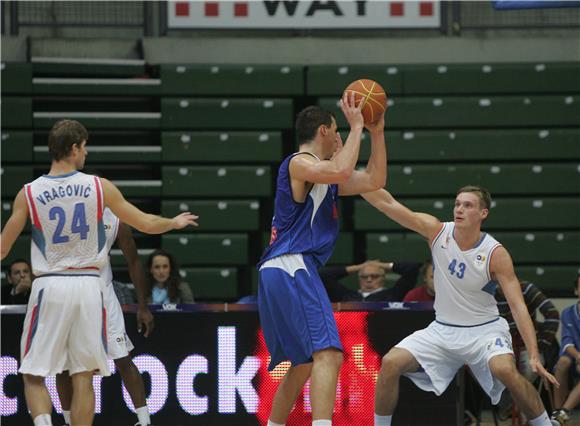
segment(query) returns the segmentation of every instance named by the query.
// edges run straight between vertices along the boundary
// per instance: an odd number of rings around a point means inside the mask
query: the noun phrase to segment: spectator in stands
[[[150,284],[148,299],[149,304],[159,304],[170,303],[181,304],[194,303],[194,299],[189,285],[180,279],[179,268],[173,255],[160,249],[153,252],[149,257],[147,262]]]
[[[523,280],[520,284],[525,303],[535,328],[540,356],[542,363],[550,371],[556,361],[559,348],[556,336],[560,319],[559,312],[551,301],[532,283]],[[532,383],[537,379],[537,374],[530,368],[528,354],[513,317],[512,313],[500,286],[498,286],[495,295],[500,315],[508,322],[513,343],[514,353],[516,353],[518,370]],[[512,407],[512,399],[510,393],[506,391],[502,395],[499,405],[500,420],[505,420],[511,415]],[[538,309],[544,318],[543,322],[539,322],[537,318]]]
[[[580,375],[580,300],[579,301],[563,310],[561,318],[562,328],[561,348],[560,357],[555,367],[555,375],[561,386],[554,390],[554,406],[555,410],[552,414],[552,419],[557,421],[562,425],[567,424],[571,416],[571,412],[580,402],[580,380],[569,393],[569,380],[571,367],[573,366],[572,375],[576,380]],[[580,274],[578,274],[575,283],[575,295],[580,299]]]
[[[31,268],[28,262],[23,259],[17,259],[11,263],[7,271],[7,277],[8,285],[2,286],[1,299],[1,304],[27,304],[31,293],[32,279]]]
[[[416,283],[421,263],[409,262],[381,262],[377,260],[368,260],[363,263],[346,266],[320,268],[319,273],[328,293],[331,302],[382,301],[402,301],[404,296]],[[353,273],[358,273],[359,283],[359,288],[356,292],[344,286],[339,280]],[[385,288],[385,276],[386,272],[396,272],[400,277],[392,288]]]
[[[404,297],[403,301],[408,302],[420,302],[435,301],[435,292],[433,276],[433,269],[432,258],[423,263],[419,272],[419,281],[422,285],[411,290]]]

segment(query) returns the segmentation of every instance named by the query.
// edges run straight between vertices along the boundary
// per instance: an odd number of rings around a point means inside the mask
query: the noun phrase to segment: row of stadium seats
[[[448,165],[444,166],[428,165],[416,165],[408,166],[390,165],[388,171],[388,184],[398,196],[445,196],[456,191],[459,182],[485,186],[495,195],[532,195],[536,194],[565,195],[572,195],[580,193],[580,163],[552,163],[540,165],[534,163],[518,164],[506,164]],[[247,166],[214,165],[194,166],[161,166],[162,181],[141,181],[141,184],[127,185],[127,196],[140,196],[143,187],[147,187],[165,197],[201,196],[206,197],[265,197],[273,195],[272,180],[273,175],[270,166],[259,165]],[[28,166],[2,166],[2,193],[4,197],[16,195],[23,183],[32,180],[33,170]]]
[[[237,95],[325,96],[340,93],[352,81],[362,77],[376,80],[392,94],[418,95],[429,94],[562,93],[568,91],[578,92],[580,88],[578,77],[580,67],[579,63],[492,64],[384,65],[311,65],[307,67],[282,65],[221,65],[163,64],[155,70],[160,78],[145,78],[145,64],[123,65],[114,68],[96,64],[96,69],[84,69],[76,63],[73,71],[70,63],[58,63],[34,62],[30,64],[16,63],[7,63],[3,65],[2,85],[6,94],[63,95],[93,94],[98,95],[117,95],[121,89],[125,95]]]
[[[249,130],[256,129],[269,130],[290,129],[293,125],[293,100],[278,98],[235,98],[223,99],[201,98],[161,98],[161,112],[73,112],[69,111],[45,112],[32,112],[33,106],[32,98],[20,97],[3,97],[2,121],[7,128],[23,128],[48,129],[55,121],[66,117],[81,120],[91,129],[168,129]],[[447,97],[436,98],[406,97],[389,100],[389,128],[443,128],[549,126],[576,126],[580,112],[580,97],[569,95],[550,95],[545,96]],[[319,99],[319,104],[335,113],[339,127],[344,128],[347,124],[339,108],[336,97]]]
[[[575,128],[565,129],[517,130],[453,130],[425,130],[397,132],[391,131],[386,132],[389,154],[393,162],[478,161],[494,160],[498,161],[523,160],[567,160],[580,157],[580,130]],[[147,146],[89,145],[90,159],[94,163],[152,162],[175,163],[218,163],[279,162],[283,156],[283,141],[282,132],[223,131],[219,132],[194,132],[163,131],[161,135],[161,146]],[[46,163],[49,159],[47,145],[33,147],[33,131],[5,130],[2,134],[2,163]],[[367,161],[370,154],[370,144],[363,143],[359,157],[360,161]],[[45,137],[44,133],[36,132]]]

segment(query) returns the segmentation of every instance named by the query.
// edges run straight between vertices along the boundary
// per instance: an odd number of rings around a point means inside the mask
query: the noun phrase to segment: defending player
[[[101,272],[101,277],[105,280],[106,288],[103,294],[107,317],[107,329],[108,357],[113,360],[133,403],[138,419],[136,426],[150,426],[150,417],[146,401],[146,394],[142,376],[129,355],[134,347],[126,332],[122,309],[112,285],[113,277],[110,258]],[[144,334],[146,338],[154,327],[153,317],[146,303],[147,280],[130,227],[121,222],[107,207],[103,215],[103,220],[107,242],[107,253],[111,250],[112,246],[116,242],[127,262],[131,279],[135,286],[138,300],[137,321],[139,331],[145,327]],[[69,373],[65,372],[56,376],[56,384],[66,424],[70,424],[70,407],[72,396],[72,384]]]
[[[505,387],[509,389],[518,405],[528,418],[531,426],[552,425],[535,388],[516,370],[508,324],[499,314],[493,294],[498,281],[504,293],[530,356],[530,366],[537,373],[557,385],[556,379],[546,371],[540,362],[535,333],[508,251],[490,235],[481,231],[481,225],[488,216],[491,203],[489,191],[475,186],[465,186],[458,191],[455,202],[453,222],[442,223],[436,218],[428,214],[413,212],[398,202],[385,189],[362,195],[366,200],[397,223],[420,234],[428,240],[432,252],[434,272],[436,320],[425,329],[416,332],[401,341],[383,357],[375,394],[375,426],[389,425],[397,403],[400,376],[404,374],[423,390],[432,391],[438,395],[444,392],[460,367],[466,363],[495,405]]]
[[[25,185],[15,198],[12,213],[1,234],[1,259],[5,258],[30,217],[32,224],[31,261],[35,278],[26,316],[21,343],[21,365],[19,370],[23,375],[27,405],[36,426],[51,425],[52,404],[43,377],[57,374],[68,368],[72,377],[73,391],[71,406],[71,425],[92,425],[94,411],[93,370],[104,376],[109,375],[105,330],[106,314],[102,300],[104,282],[99,274],[107,259],[106,241],[102,217],[105,206],[109,206],[120,220],[145,233],[161,233],[195,224],[197,217],[187,212],[170,219],[144,213],[125,200],[122,194],[110,181],[79,172],[84,166],[88,133],[79,121],[61,120],[54,125],[49,134],[49,153],[52,159],[50,172]]]
[[[316,270],[328,260],[332,253],[338,233],[338,212],[336,206],[338,195],[353,195],[383,187],[386,180],[386,153],[384,135],[384,117],[369,128],[372,146],[371,156],[365,171],[354,171],[359,152],[363,123],[360,106],[356,108],[354,97],[345,95],[341,101],[341,108],[350,126],[350,133],[343,149],[335,119],[331,113],[315,106],[306,108],[298,115],[296,123],[299,151],[286,158],[279,167],[271,240],[260,261],[259,312],[266,343],[271,356],[270,370],[284,360],[290,360],[292,364],[276,392],[268,425],[284,425],[306,380],[311,377],[311,400],[314,425],[331,425],[338,373],[342,360],[342,348],[329,299]]]

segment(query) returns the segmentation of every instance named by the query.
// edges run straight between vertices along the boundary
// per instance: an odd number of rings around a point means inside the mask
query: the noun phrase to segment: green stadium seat
[[[481,130],[410,130],[402,132],[386,132],[385,137],[388,142],[389,161],[407,161],[411,162],[426,161],[444,161],[527,160],[567,160],[571,158],[580,158],[580,129],[554,129],[536,130],[507,129]],[[367,161],[370,155],[370,143],[364,142],[361,146],[359,161]]]
[[[245,265],[248,261],[248,234],[168,234],[162,236],[162,248],[173,254],[182,266],[195,265]]]
[[[497,198],[493,200],[490,214],[484,224],[484,229],[532,230],[537,228],[568,229],[580,228],[580,217],[577,213],[580,209],[580,199],[576,197],[570,198],[543,198]],[[363,231],[376,230],[386,230],[399,231],[403,228],[385,215],[363,200],[355,200],[354,207],[354,229]],[[444,221],[453,221],[454,199],[401,199],[398,200],[413,211],[428,213]]]
[[[33,159],[33,134],[29,131],[21,131],[3,130],[1,140],[1,153],[2,163],[31,163]]]
[[[161,122],[161,114],[157,112],[34,112],[34,129],[50,129],[58,120],[65,119],[72,119],[81,121],[86,128],[90,130],[95,129],[159,129]]]
[[[146,75],[145,61],[141,59],[118,59],[96,58],[71,58],[49,57],[32,57],[31,59],[34,76],[51,77],[121,77],[139,77]]]
[[[279,162],[282,157],[282,132],[162,132],[162,157],[164,162],[189,163],[244,162]]]
[[[541,231],[539,232],[532,231],[528,232],[508,233],[494,233],[494,237],[504,245],[510,253],[515,263],[571,263],[580,264],[580,232],[574,231],[555,231],[551,232]]]
[[[354,242],[353,233],[347,232],[340,232],[336,244],[335,248],[332,255],[327,263],[330,264],[337,264],[348,265],[353,263],[354,255]]]
[[[278,130],[293,127],[293,105],[291,99],[224,99],[190,98],[185,99],[171,98],[163,98],[161,102],[162,120],[162,129],[252,129]]]
[[[352,82],[362,78],[374,80],[380,84],[386,92],[388,97],[394,94],[399,94],[403,92],[403,82],[404,68],[391,65],[312,65],[307,68],[306,73],[306,93],[310,96],[334,96],[336,101],[340,98],[345,88]]]
[[[557,231],[551,232],[543,231],[539,232],[497,232],[492,235],[507,248],[515,263],[580,263],[580,232],[561,232]],[[366,233],[366,240],[367,258],[376,258],[396,260],[421,259],[427,259],[430,255],[428,245],[422,237],[414,233]]]
[[[180,274],[183,281],[188,283],[194,296],[195,301],[204,300],[220,300],[220,301],[237,299],[238,295],[237,283],[238,277],[237,268],[180,268]]]
[[[264,166],[204,166],[186,167],[164,166],[162,170],[163,182],[163,196],[213,196],[217,197],[230,196],[243,196],[247,197],[266,196],[271,195],[271,174],[270,167]]]
[[[117,180],[113,179],[112,183],[116,185],[125,197],[160,197],[162,190],[162,182],[159,180],[147,180],[143,179],[139,180]]]
[[[162,91],[164,95],[225,95],[229,96],[236,95],[247,95],[256,96],[271,95],[280,96],[303,95],[304,89],[303,66],[271,65],[229,65],[225,64],[215,65],[173,64],[166,64],[160,66],[160,72],[162,83]]]
[[[28,129],[32,128],[33,119],[32,106],[32,99],[25,97],[9,97],[3,96],[1,100],[2,105],[1,112],[2,129],[21,128]]]
[[[108,95],[118,96],[120,93],[124,96],[152,96],[160,94],[161,82],[159,79],[139,78],[141,79],[129,78],[53,78],[39,77],[32,79],[33,85],[33,91],[35,95],[56,95],[61,96],[70,95],[74,96],[83,95],[95,95],[99,96]]]
[[[578,163],[516,164],[504,164],[500,163],[485,165],[478,164],[470,165],[465,164],[457,165],[425,165],[389,166],[388,173],[388,187],[398,199],[403,195],[416,195],[453,196],[460,187],[468,184],[483,186],[491,192],[492,197],[500,195],[517,195],[548,194],[552,196],[567,194],[580,194],[580,184]]]
[[[162,148],[158,146],[133,146],[135,145],[116,146],[110,145],[106,146],[89,144],[87,148],[91,164],[122,163],[135,163],[139,164],[148,163],[157,163],[161,161],[161,154]],[[50,162],[50,159],[47,146],[34,146],[34,161],[37,163],[43,163]]]
[[[580,96],[563,95],[559,96],[526,96],[484,97],[451,97],[431,98],[421,97],[388,99],[387,119],[390,128],[411,128],[428,127],[432,128],[451,127],[480,127],[557,126],[577,126],[580,113]],[[335,113],[339,127],[346,127],[344,116],[340,111],[336,98],[320,98],[319,105]]]
[[[111,265],[114,267],[122,266],[126,266],[127,262],[121,250],[114,248],[110,252],[110,257]],[[147,260],[150,254],[154,252],[154,249],[138,249],[138,254],[143,265],[146,269]]]
[[[415,260],[422,261],[430,258],[431,256],[428,244],[423,237],[414,233],[366,233],[366,259],[379,259],[393,261],[398,261]]]
[[[8,197],[14,197],[22,189],[23,185],[32,181],[33,179],[33,171],[31,167],[21,166],[4,166],[0,168],[1,184],[1,194],[3,198]]]
[[[260,203],[256,200],[206,200],[202,201],[198,200],[190,200],[172,201],[162,200],[162,215],[166,217],[173,217],[185,211],[189,211],[199,216],[199,222],[200,228],[204,231],[253,231],[259,229],[259,212]],[[197,231],[197,228],[186,228],[185,230]]]
[[[29,95],[32,91],[32,69],[31,64],[27,63],[3,62],[0,65],[0,69],[1,83],[3,95]]]
[[[580,63],[556,63],[544,64],[540,63],[514,64],[454,64],[444,65],[410,66],[406,68],[403,74],[405,94],[434,94],[491,93],[576,93],[580,92]]]
[[[534,266],[518,266],[514,269],[519,279],[531,282],[540,288],[544,293],[552,295],[557,294],[560,296],[572,296],[574,288],[574,280],[580,270],[577,266],[565,266],[538,265]]]

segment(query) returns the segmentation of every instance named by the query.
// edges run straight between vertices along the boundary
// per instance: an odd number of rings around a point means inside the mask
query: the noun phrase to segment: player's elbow
[[[375,191],[384,188],[386,185],[387,180],[386,173],[385,175],[379,176],[373,176],[371,180],[372,190],[373,191]]]

